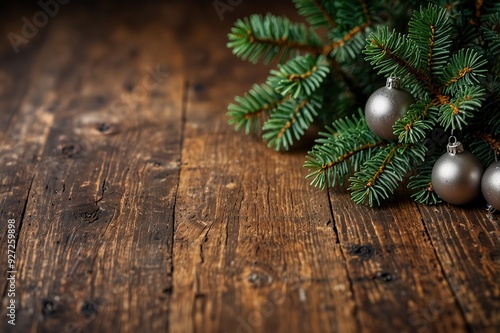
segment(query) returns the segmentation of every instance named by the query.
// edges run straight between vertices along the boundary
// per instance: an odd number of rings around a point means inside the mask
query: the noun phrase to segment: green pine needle
[[[461,130],[468,125],[468,120],[474,116],[474,113],[478,111],[481,106],[484,99],[484,89],[480,86],[465,86],[455,94],[455,97],[451,98],[449,102],[444,102],[439,111],[440,115],[438,120],[439,124],[447,130],[450,129],[457,129]]]
[[[395,136],[398,136],[398,141],[401,143],[418,143],[423,141],[427,135],[427,133],[435,127],[436,121],[436,115],[438,110],[430,100],[428,97],[427,99],[418,101],[416,104],[411,105],[405,116],[396,122],[393,127]]]
[[[321,132],[320,136],[312,150],[308,153],[304,167],[308,168],[309,173],[305,178],[313,178],[310,184],[322,189],[335,186],[337,183],[342,185],[346,176],[350,174],[352,168],[356,172],[379,148],[386,145],[384,141],[371,132],[367,126],[362,111],[359,109],[359,115],[348,118],[339,119],[333,123],[331,128],[327,128],[329,132]]]
[[[420,62],[418,68],[426,71],[427,74],[438,75],[442,74],[442,69],[448,60],[450,48],[452,44],[452,39],[450,38],[452,26],[448,21],[446,11],[430,4],[426,10],[422,8],[413,14],[409,22],[409,32],[408,37],[415,42],[419,49],[419,51],[423,56],[419,58]]]
[[[276,91],[280,93],[284,96],[289,95],[293,98],[296,99],[300,97],[309,96],[318,89],[329,72],[329,68],[326,60],[322,55],[316,58],[310,55],[295,58],[284,64],[278,65],[279,70],[271,70],[271,76],[267,79],[267,84],[274,87]]]
[[[484,77],[486,70],[484,67],[486,65],[486,61],[482,56],[472,49],[463,49],[451,57],[447,64],[443,69],[443,73],[440,79],[440,83],[442,84],[444,93],[449,93],[453,91],[457,91],[465,87],[475,85],[479,83],[479,79]]]
[[[364,165],[362,169],[357,172],[349,179],[350,183],[351,196],[354,202],[358,204],[366,204],[371,207],[375,205],[380,205],[381,201],[387,199],[395,190],[405,175],[412,170],[415,162],[422,162],[425,158],[425,147],[422,145],[404,145],[392,143],[381,149],[380,149],[377,154],[367,161]]]
[[[229,117],[228,124],[235,126],[236,131],[244,128],[247,134],[257,131],[261,124],[261,118],[265,117],[280,104],[284,102],[287,98],[276,92],[275,92],[273,88],[265,84],[259,85],[255,84],[251,90],[246,93],[243,97],[239,96],[235,96],[235,103],[229,104],[227,115]]]
[[[263,139],[268,142],[268,147],[274,147],[275,150],[287,150],[292,146],[295,141],[300,139],[305,133],[317,115],[322,103],[322,99],[321,95],[316,94],[301,100],[289,99],[279,105],[264,124],[262,129],[264,130]]]
[[[298,11],[298,13],[306,18],[308,23],[314,28],[326,27],[329,29],[333,29],[337,26],[333,18],[335,14],[335,2],[326,0],[293,0]]]
[[[391,32],[388,27],[378,28],[377,33],[371,33],[364,51],[366,56],[364,60],[368,61],[379,74],[387,76],[391,75],[402,78],[405,82],[405,86],[414,86],[413,93],[424,91],[432,85],[429,76],[419,68],[422,56],[416,43],[411,39],[404,35],[399,34],[394,31]]]
[[[264,63],[268,64],[281,54],[281,61],[296,56],[298,51],[314,53],[320,53],[322,50],[322,45],[320,39],[314,31],[299,23],[292,23],[289,19],[275,16],[269,14],[264,17],[260,15],[253,15],[248,18],[240,19],[236,22],[228,36],[229,40],[227,46],[232,49],[235,55],[245,60],[255,63],[262,59]]]
[[[417,174],[411,177],[407,187],[415,192],[411,196],[415,201],[422,204],[433,205],[441,203],[442,201],[434,191],[432,185],[431,179],[432,169],[437,157],[434,157],[427,162],[429,163],[423,164],[416,169]]]

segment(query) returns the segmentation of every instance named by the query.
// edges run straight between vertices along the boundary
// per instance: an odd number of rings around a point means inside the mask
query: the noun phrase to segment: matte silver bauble
[[[400,87],[400,78],[389,77],[387,80],[386,86],[377,90],[369,97],[365,106],[365,117],[368,126],[373,133],[386,140],[396,140],[397,136],[393,134],[393,126],[397,120],[406,114],[411,104],[415,103],[414,97],[407,91]]]
[[[462,145],[459,141],[450,142],[447,147],[448,151],[437,160],[433,168],[431,177],[433,189],[440,198],[449,203],[458,205],[467,203],[475,199],[480,194],[481,178],[483,173],[483,169],[479,160],[471,153],[464,150]]]
[[[500,160],[491,164],[486,170],[483,175],[481,185],[481,189],[484,197],[488,203],[495,209],[500,211]]]

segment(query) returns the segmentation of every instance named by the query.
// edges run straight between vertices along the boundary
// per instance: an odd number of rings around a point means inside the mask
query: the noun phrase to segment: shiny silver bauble
[[[496,210],[500,211],[500,160],[491,164],[486,170],[483,175],[481,185],[481,189],[484,197],[488,203]]]
[[[483,173],[483,168],[479,160],[470,152],[463,150],[462,144],[458,141],[448,144],[448,152],[441,156],[436,162],[433,168],[431,178],[433,189],[440,198],[449,203],[458,205],[467,203],[475,199],[480,194],[481,180]]]
[[[369,97],[365,106],[365,116],[367,125],[373,133],[382,138],[388,140],[396,140],[397,136],[393,134],[393,126],[395,122],[404,116],[408,110],[411,104],[415,103],[414,97],[407,91],[400,87],[400,78],[389,77],[387,80],[386,86],[377,90]]]

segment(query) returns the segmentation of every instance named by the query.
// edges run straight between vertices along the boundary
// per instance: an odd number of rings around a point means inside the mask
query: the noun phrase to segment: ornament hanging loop
[[[386,83],[386,87],[390,89],[393,88],[401,88],[401,79],[398,77],[391,76],[387,78]]]
[[[449,141],[447,146],[447,150],[450,155],[454,156],[454,155],[463,153],[464,149],[462,144],[459,142],[455,136],[450,136]]]

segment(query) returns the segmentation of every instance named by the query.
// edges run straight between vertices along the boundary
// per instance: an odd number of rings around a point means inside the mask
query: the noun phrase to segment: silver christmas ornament
[[[393,77],[387,78],[386,86],[378,89],[369,97],[365,106],[365,116],[367,124],[371,131],[380,137],[387,140],[396,140],[397,136],[393,134],[393,126],[397,120],[406,114],[411,104],[415,103],[414,97],[407,91],[401,88],[400,79]]]
[[[491,164],[486,170],[483,175],[481,183],[481,189],[484,197],[488,203],[495,209],[500,211],[500,160]]]
[[[452,137],[447,146],[448,152],[443,155],[438,159],[433,167],[431,179],[433,188],[436,193],[440,198],[449,203],[458,205],[467,203],[475,199],[480,194],[481,178],[483,173],[483,169],[479,160],[471,153],[464,150],[462,144]]]

